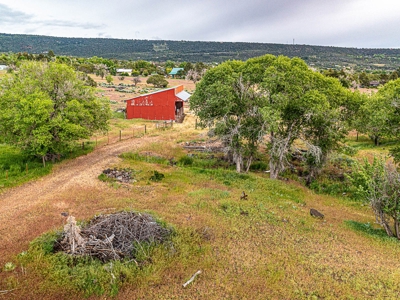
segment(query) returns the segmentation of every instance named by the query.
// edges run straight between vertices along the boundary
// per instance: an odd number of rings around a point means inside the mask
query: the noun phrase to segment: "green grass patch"
[[[41,159],[36,159],[30,158],[22,153],[21,151],[16,148],[10,146],[4,145],[0,145],[0,188],[6,188],[16,186],[35,179],[45,175],[49,174],[52,168],[52,164],[48,163],[44,168]]]
[[[115,112],[115,110],[112,114],[113,118],[116,119],[125,119],[125,113],[123,112]]]
[[[386,233],[384,229],[380,228],[374,228],[371,223],[363,223],[355,221],[349,220],[345,222],[346,226],[353,230],[361,233],[366,236],[372,237],[382,241],[392,241],[398,243],[397,239],[393,237],[389,237]]]
[[[17,186],[27,182],[44,176],[50,173],[54,164],[52,161],[47,161],[45,167],[43,166],[42,159],[26,155],[22,151],[15,147],[3,144],[0,144],[0,188],[7,188]],[[83,146],[82,143],[77,143],[72,151],[60,154],[60,160],[73,158],[90,153],[94,150],[95,143],[93,142],[85,141]],[[58,163],[58,160],[54,161]]]
[[[233,169],[233,166],[229,164],[229,162],[224,161],[221,156],[222,155],[217,155],[205,153],[198,153],[191,156],[187,155],[181,157],[177,160],[177,164],[180,166],[187,167],[192,167],[212,169],[218,168],[229,169]]]
[[[384,150],[388,148],[388,147],[399,146],[400,142],[397,140],[383,139],[378,146],[375,146],[373,140],[366,136],[359,136],[359,137],[358,141],[354,139],[347,139],[346,142],[347,145],[357,151],[358,150]]]
[[[150,163],[154,163],[164,165],[169,165],[170,163],[170,161],[164,157],[152,155],[142,155],[136,152],[127,152],[129,153],[124,153],[120,155],[120,157],[127,160],[138,161],[146,162]]]

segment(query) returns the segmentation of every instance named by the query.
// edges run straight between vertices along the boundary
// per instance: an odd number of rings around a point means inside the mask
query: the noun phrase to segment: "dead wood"
[[[63,232],[62,237],[58,242],[57,249],[72,255],[83,256],[90,256],[95,257],[103,261],[116,260],[120,260],[124,258],[134,258],[134,254],[141,243],[160,243],[164,241],[172,231],[159,225],[153,217],[147,214],[131,212],[121,212],[116,214],[102,215],[98,216],[91,220],[87,226],[81,228],[77,225],[74,216],[69,216]]]
[[[323,219],[324,217],[324,215],[315,209],[310,209],[310,215],[317,218]]]
[[[246,192],[243,191],[240,197],[241,200],[247,200],[248,195],[244,193]]]
[[[198,270],[188,281],[183,284],[183,287],[185,287],[191,283],[196,277],[198,275],[202,273],[201,270]]]

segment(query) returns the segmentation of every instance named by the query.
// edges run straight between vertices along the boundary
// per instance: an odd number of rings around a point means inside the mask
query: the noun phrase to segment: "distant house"
[[[116,69],[116,73],[118,74],[125,73],[131,74],[132,73],[132,69]]]
[[[4,65],[0,65],[0,70],[7,70],[8,68],[8,66]]]
[[[126,118],[128,119],[139,118],[151,120],[173,120],[180,123],[184,117],[184,103],[190,98],[190,94],[185,91],[183,85],[179,85],[179,86],[142,95],[126,100]]]
[[[372,87],[378,87],[380,84],[380,82],[378,81],[370,81],[369,85]]]
[[[183,72],[184,68],[174,68],[170,71],[172,72],[169,72],[169,74],[173,79],[178,73],[178,72],[182,70]]]

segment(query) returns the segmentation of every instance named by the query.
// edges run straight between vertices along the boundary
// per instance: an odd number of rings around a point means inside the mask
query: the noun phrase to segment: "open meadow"
[[[268,174],[262,171],[238,174],[224,163],[217,153],[197,153],[184,149],[183,145],[204,145],[208,140],[206,132],[195,128],[195,117],[189,114],[183,124],[174,124],[173,128],[157,129],[152,122],[117,119],[113,121],[115,141],[99,145],[92,153],[55,164],[50,174],[23,185],[0,191],[0,299],[105,299],[112,295],[117,299],[398,299],[400,295],[400,270],[399,266],[400,246],[396,239],[387,238],[382,230],[374,225],[374,217],[369,207],[342,197],[338,198],[317,194],[294,181],[270,180]],[[99,214],[108,214],[122,210],[131,210],[150,213],[163,223],[173,228],[174,233],[168,242],[140,253],[141,260],[101,264],[90,260],[68,259],[66,255],[53,253],[54,239],[67,220],[60,213],[67,212],[81,221],[88,220]],[[135,182],[128,184],[101,181],[98,177],[104,169],[113,167],[133,170]],[[127,128],[147,124],[148,133],[118,141],[118,127]],[[324,219],[316,219],[310,216],[310,208],[314,208],[326,215]],[[181,286],[199,270],[202,272],[186,287]],[[155,171],[165,176],[159,181],[150,180]],[[240,197],[244,191],[247,197]]]

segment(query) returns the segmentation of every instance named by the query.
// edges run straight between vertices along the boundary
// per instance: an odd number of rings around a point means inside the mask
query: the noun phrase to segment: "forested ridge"
[[[400,65],[400,49],[376,49],[335,47],[287,44],[232,42],[177,41],[97,38],[70,38],[32,35],[10,34],[0,33],[0,52],[14,52],[41,53],[51,50],[58,55],[68,55],[84,57],[98,56],[108,58],[157,61],[161,62],[166,60],[195,62],[199,61],[206,62],[220,62],[232,59],[243,60],[265,54],[282,55],[290,57],[300,57],[309,65],[321,68],[350,67],[357,69],[379,69],[390,70],[397,69]]]

